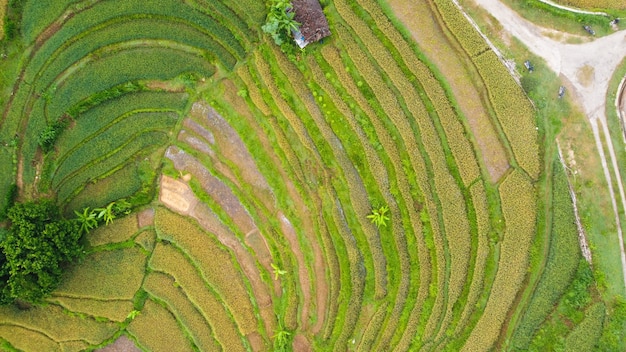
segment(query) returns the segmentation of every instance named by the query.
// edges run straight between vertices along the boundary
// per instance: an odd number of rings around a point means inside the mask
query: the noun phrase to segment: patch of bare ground
[[[458,55],[463,52],[456,42],[451,42],[439,24],[436,15],[431,9],[429,3],[425,0],[390,0],[389,4],[394,14],[409,31],[427,57],[447,79],[447,83],[461,111],[465,117],[472,133],[483,163],[486,167],[492,181],[495,182],[510,169],[505,150],[492,123],[490,115],[484,108],[486,96],[485,88],[477,85],[480,80],[477,72],[470,72],[471,63],[465,55]]]
[[[246,337],[250,343],[253,352],[265,351],[267,349],[263,340],[260,334],[255,332],[247,335],[246,336]]]
[[[153,208],[147,208],[147,209],[141,211],[141,212],[137,213],[137,217],[138,227],[140,228],[148,226],[153,226],[154,224],[154,220],[155,212]]]
[[[152,90],[159,90],[169,92],[177,93],[181,93],[185,91],[185,85],[180,82],[168,81],[152,80],[144,83],[146,87]]]
[[[305,336],[299,334],[295,336],[293,342],[292,347],[293,345],[293,351],[302,352],[311,352],[312,348],[309,342]]]
[[[593,82],[594,74],[594,68],[589,65],[585,65],[579,69],[577,73],[577,77],[579,81],[583,86],[587,87]]]
[[[99,349],[94,350],[97,352],[142,352],[134,343],[134,342],[124,335],[121,335],[116,341],[111,344]]]
[[[267,208],[272,208],[274,196],[267,182],[259,170],[252,156],[235,130],[212,108],[204,103],[197,102],[193,104],[190,115],[194,119],[200,122],[201,125],[207,127],[210,134],[214,139],[216,148],[218,148],[220,154],[235,164],[242,179],[245,183],[252,186],[256,193],[266,193],[256,198],[265,202]]]
[[[174,165],[177,170],[188,172],[194,176],[208,196],[220,206],[233,221],[242,233],[247,233],[257,228],[252,218],[229,187],[216,177],[211,174],[198,160],[181,150],[172,146],[167,149],[166,153],[166,157],[173,161]]]
[[[267,331],[273,331],[275,324],[275,318],[273,309],[271,296],[268,289],[262,280],[259,270],[256,266],[255,261],[251,254],[245,249],[237,237],[221,222],[217,216],[209,207],[198,200],[189,186],[185,182],[163,175],[161,178],[161,188],[160,200],[167,207],[175,212],[195,219],[205,231],[214,235],[223,245],[232,250],[238,263],[239,263],[251,286],[255,298],[261,312],[261,316],[265,324]]]
[[[246,209],[228,186],[219,179],[211,174],[202,163],[190,155],[182,151],[175,147],[169,147],[166,153],[167,157],[174,162],[175,167],[180,171],[186,171],[193,175],[207,194],[221,209],[225,211],[239,229],[242,234],[258,231],[256,224]],[[268,272],[272,272],[271,261],[259,261]],[[277,297],[282,295],[282,290],[279,284],[275,282],[274,287],[274,293]]]
[[[164,175],[161,178],[161,192],[159,198],[161,202],[174,211],[182,215],[189,215],[190,210],[199,202],[188,185],[180,181]]]
[[[278,172],[290,198],[304,230],[303,234],[307,241],[313,253],[313,282],[309,282],[315,289],[315,297],[316,317],[315,324],[310,328],[311,334],[316,334],[320,332],[325,322],[326,311],[328,308],[328,300],[330,300],[330,291],[329,282],[326,276],[326,271],[328,267],[323,251],[319,243],[322,240],[316,236],[313,229],[315,228],[313,221],[315,209],[311,209],[307,206],[291,180],[283,168],[278,168]],[[273,149],[272,144],[268,139],[266,134],[262,132],[262,128],[258,125],[248,109],[246,104],[242,97],[237,94],[237,89],[231,80],[223,80],[224,92],[224,99],[229,102],[230,106],[234,107],[239,115],[246,120],[246,123],[257,131],[256,135],[263,148],[272,160],[274,165],[280,165],[281,163],[276,154],[272,152]],[[312,193],[313,200],[319,210],[322,207],[319,195]],[[309,318],[305,315],[301,315],[305,321]],[[328,233],[322,233],[322,236],[329,236]],[[308,276],[302,280],[310,280]],[[324,227],[320,231],[325,231]]]

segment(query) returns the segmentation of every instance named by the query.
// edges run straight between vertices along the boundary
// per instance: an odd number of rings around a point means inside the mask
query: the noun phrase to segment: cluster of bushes
[[[73,261],[80,257],[83,252],[83,248],[79,241],[81,236],[80,225],[75,221],[63,219],[58,208],[50,201],[19,203],[10,208],[7,215],[11,223],[10,229],[4,231],[0,245],[0,304],[8,304],[18,300],[28,302],[38,302],[53,291],[59,284],[62,272],[61,264]]]
[[[266,19],[266,23],[262,26],[262,30],[266,33],[270,35],[276,44],[276,45],[280,46],[290,40],[292,30],[298,30],[299,23],[294,20],[295,12],[290,0],[270,0],[268,3],[269,11]]]
[[[5,33],[4,41],[11,41],[17,38],[20,34],[20,26],[25,0],[10,0],[7,7],[7,11],[4,24],[4,35]]]
[[[81,258],[84,253],[83,246],[80,242],[82,236],[103,222],[108,225],[117,216],[130,213],[131,204],[124,200],[112,202],[105,207],[91,210],[87,208],[81,213],[76,212],[77,218],[68,220],[62,216],[59,207],[49,199],[36,202],[15,203],[7,212],[7,217],[10,222],[9,229],[0,228],[0,304],[9,304],[17,301],[29,303],[39,303],[59,285],[64,265]]]

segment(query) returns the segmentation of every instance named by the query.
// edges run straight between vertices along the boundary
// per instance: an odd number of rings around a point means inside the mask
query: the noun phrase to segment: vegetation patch
[[[554,159],[552,141],[560,125],[543,117],[569,111],[566,103],[548,103],[543,80],[525,73],[520,87],[493,51],[452,1],[385,2],[374,0],[320,2],[332,35],[301,50],[294,49],[293,32],[308,13],[295,13],[302,1],[210,1],[62,0],[49,4],[29,0],[9,2],[6,37],[0,48],[0,101],[4,109],[0,128],[0,210],[0,291],[8,304],[0,309],[0,349],[93,350],[126,336],[141,349],[171,351],[408,350],[451,351],[470,350],[592,348],[620,349],[623,302],[605,302],[592,271],[580,258],[566,171]],[[428,17],[427,27],[407,26],[389,14],[396,11]],[[592,77],[592,68],[580,73]]]

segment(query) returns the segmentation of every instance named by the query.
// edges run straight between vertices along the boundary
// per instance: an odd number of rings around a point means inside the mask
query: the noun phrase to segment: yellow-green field
[[[262,30],[268,7],[258,0],[222,1],[56,0],[48,4],[26,0],[17,43],[25,49],[10,59],[20,63],[14,84],[6,87],[0,137],[0,162],[12,166],[1,172],[0,195],[18,186],[18,201],[47,197],[54,199],[67,217],[109,204],[129,204],[132,210],[84,234],[85,258],[66,267],[62,282],[43,305],[24,310],[12,306],[0,307],[0,349],[34,351],[73,351],[98,349],[124,336],[145,351],[481,351],[534,349],[545,327],[537,319],[551,315],[571,283],[586,272],[575,260],[567,274],[548,269],[567,254],[578,259],[576,245],[553,254],[555,244],[577,239],[576,229],[550,215],[568,218],[573,212],[563,187],[566,174],[553,172],[552,155],[544,156],[543,126],[525,92],[454,4],[447,0],[394,1],[360,0],[321,1],[333,35],[302,50],[281,51]],[[590,316],[572,321],[560,334],[569,346],[584,338],[583,328],[597,329],[590,346],[600,339],[599,319],[605,315],[604,303],[596,299],[578,307]],[[556,277],[561,284],[546,305],[536,297]],[[530,339],[517,338],[518,325]],[[590,283],[582,291],[598,294]],[[380,225],[370,221],[384,212]],[[2,197],[1,210],[10,202]]]

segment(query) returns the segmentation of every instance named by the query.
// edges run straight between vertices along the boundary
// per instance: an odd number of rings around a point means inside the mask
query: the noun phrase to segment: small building
[[[303,48],[309,44],[316,42],[328,36],[331,34],[328,22],[324,14],[321,6],[318,0],[292,0],[292,5],[295,12],[294,20],[300,24],[299,31],[293,31],[294,39],[300,48]]]

